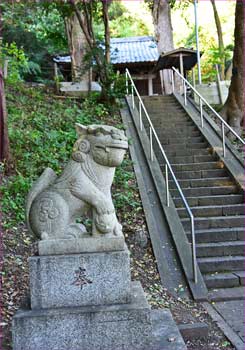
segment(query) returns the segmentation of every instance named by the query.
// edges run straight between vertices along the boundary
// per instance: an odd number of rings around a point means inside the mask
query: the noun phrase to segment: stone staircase
[[[238,300],[244,298],[244,282],[245,278],[244,265],[244,224],[245,220],[244,213],[243,194],[234,180],[230,175],[223,162],[214,155],[210,146],[195,124],[177,101],[174,96],[143,97],[143,99],[147,110],[185,196],[190,206],[195,218],[196,243],[198,263],[209,291],[209,299],[213,301],[230,300]],[[189,239],[190,239],[190,221],[181,199],[173,181],[170,181],[170,191],[182,223]],[[156,155],[161,166],[162,158],[156,150]]]

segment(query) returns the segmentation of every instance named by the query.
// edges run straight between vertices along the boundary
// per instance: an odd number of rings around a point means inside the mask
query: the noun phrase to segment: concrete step
[[[168,99],[170,100],[154,101],[155,102],[151,101],[146,101],[145,105],[147,105],[151,107],[151,109],[154,108],[166,107],[166,106],[170,107],[172,106],[176,106],[180,108],[182,108],[180,104],[175,100],[173,99]]]
[[[177,156],[169,154],[168,158],[169,158],[171,164],[186,163],[193,163],[198,162],[196,163],[205,162],[211,162],[215,160],[215,156],[209,155],[211,154],[205,155],[183,155],[177,155]]]
[[[204,136],[200,136],[190,137],[191,136],[183,137],[178,137],[174,138],[174,137],[167,138],[161,137],[161,139],[159,135],[159,139],[161,140],[162,145],[170,145],[187,144],[192,144],[201,143],[205,141],[203,137]]]
[[[203,206],[191,207],[191,210],[195,218],[211,216],[212,217],[218,216],[239,215],[244,215],[244,204],[231,204],[227,205],[215,205]],[[185,208],[184,207],[182,208],[178,208],[177,211],[180,218],[184,218],[189,216]]]
[[[155,108],[167,106],[178,106],[180,109],[181,105],[174,99],[170,99],[168,100],[160,100],[156,101],[144,100],[145,105],[149,106],[151,108]]]
[[[188,151],[191,149],[205,149],[208,147],[208,143],[204,141],[203,142],[191,143],[184,143],[170,144],[164,145],[164,149],[166,152],[171,151],[180,151],[185,149],[186,151],[186,155],[188,155]]]
[[[201,148],[186,149],[186,148],[175,150],[166,150],[164,145],[163,144],[163,149],[164,149],[167,156],[168,157],[176,157],[180,158],[181,157],[186,159],[186,157],[195,156],[207,156],[209,157],[209,161],[213,159],[212,157],[214,156],[210,155],[209,150],[206,148]],[[159,152],[155,153],[158,154],[159,154]]]
[[[162,98],[154,99],[151,97],[149,99],[145,99],[145,97],[143,101],[145,101],[145,102],[153,107],[159,105],[164,105],[168,103],[174,103],[178,105],[179,106],[180,106],[179,102],[172,96],[168,97],[170,98],[164,98],[167,96],[161,97]]]
[[[208,162],[199,163],[195,163],[177,164],[172,164],[172,169],[173,167],[174,172],[181,171],[190,171],[204,170],[215,169],[219,169],[223,167],[222,163],[219,161],[214,161],[207,163]]]
[[[169,109],[176,108],[181,109],[183,110],[180,104],[177,102],[173,100],[168,100],[170,101],[160,101],[158,102],[154,101],[154,103],[153,103],[146,101],[144,102],[146,109],[147,107],[151,110],[162,110],[164,108]]]
[[[157,131],[158,136],[162,138],[163,139],[168,139],[168,138],[172,139],[176,139],[181,138],[179,139],[186,137],[196,137],[201,136],[201,134],[199,130],[197,129],[193,131],[191,130],[189,131],[188,129],[187,131],[185,130],[181,131],[169,130],[169,133],[168,133],[163,130]]]
[[[226,242],[205,243],[198,243],[196,246],[197,257],[209,257],[222,256],[241,255],[245,255],[245,251],[244,248],[245,242],[243,241],[230,241]]]
[[[183,120],[179,122],[180,121],[174,121],[170,123],[164,120],[159,117],[157,117],[155,121],[152,118],[152,122],[154,126],[155,130],[157,130],[161,129],[166,130],[167,127],[175,127],[182,128],[182,129],[186,127],[194,125],[192,124],[194,123],[190,120]],[[148,123],[145,123],[145,126],[146,128],[150,126],[149,125]]]
[[[189,119],[190,121],[190,118],[186,112],[180,107],[177,106],[179,105],[172,105],[170,106],[160,106],[157,108],[152,108],[148,109],[146,105],[146,109],[147,109],[151,119],[156,115],[160,117],[160,116],[164,118],[170,122],[172,121],[172,118],[181,117],[185,117]]]
[[[244,215],[238,215],[234,216],[225,216],[205,217],[196,217],[194,220],[195,224],[195,228],[196,230],[200,230],[219,228],[227,228],[240,227],[244,227]],[[181,219],[182,224],[185,229],[189,231],[190,229],[190,222],[189,218],[183,218],[185,219]]]
[[[185,196],[186,197],[195,197],[206,196],[221,195],[236,194],[238,193],[238,189],[236,185],[232,185],[230,186],[226,186],[208,187],[188,188],[184,188],[182,189]],[[180,197],[179,192],[177,189],[172,189],[170,190],[172,197],[176,198]]]
[[[233,185],[233,181],[228,177],[217,177],[213,178],[189,179],[181,180],[183,179],[178,180],[179,184],[182,189],[189,188],[210,187],[227,186],[231,186]],[[170,189],[174,189],[175,188],[175,184],[173,180],[170,180],[169,183],[169,187]]]
[[[235,287],[233,288],[226,288],[214,289],[209,291],[208,296],[209,300],[213,301],[214,302],[224,301],[237,300],[243,300],[244,298],[244,294],[245,290],[244,287]]]
[[[240,286],[240,282],[239,277],[234,273],[231,272],[227,273],[223,273],[205,274],[203,275],[204,279],[205,282],[208,289],[213,288],[211,289],[218,288],[223,288],[236,287]]]
[[[242,204],[243,202],[243,195],[241,194],[234,194],[229,195],[222,195],[212,196],[192,197],[188,197],[186,198],[188,203],[191,207],[204,206],[223,205]],[[181,198],[173,198],[176,208],[185,207]]]
[[[244,286],[245,284],[245,272],[244,270],[242,271],[235,271],[234,273],[239,279],[240,285]]]
[[[172,133],[186,133],[196,131],[199,129],[194,125],[188,125],[183,129],[181,126],[173,128],[171,124],[170,125],[166,126],[160,130],[161,129],[157,130],[158,133],[163,132],[161,133],[168,134],[170,137]]]
[[[162,113],[151,113],[150,118],[156,129],[159,127],[160,123],[162,123],[167,126],[172,126],[170,125],[181,123],[179,124],[189,122],[186,124],[191,125],[193,125],[193,123],[191,119],[185,114],[183,113],[177,112],[170,114],[166,114],[163,110]],[[143,116],[143,120],[144,122],[144,118]]]
[[[224,177],[228,175],[227,171],[224,169],[213,169],[209,170],[205,170],[181,171],[175,171],[175,175],[177,179],[190,179],[207,178]]]
[[[169,95],[165,95],[167,96],[145,96],[147,97],[143,96],[142,98],[144,102],[151,104],[154,106],[156,104],[162,103],[173,102],[178,103],[175,98],[176,97]]]
[[[220,242],[229,241],[244,240],[244,227],[237,227],[235,228],[229,228],[211,229],[199,230],[195,230],[195,233],[196,243]],[[191,234],[189,231],[186,233],[189,240],[191,240]]]
[[[242,271],[244,266],[244,256],[229,256],[219,257],[215,256],[217,257],[207,257],[199,258],[197,259],[199,267],[202,273],[222,272],[237,271]]]
[[[145,104],[145,106],[150,116],[156,113],[157,114],[163,114],[168,113],[171,117],[171,115],[175,116],[175,113],[181,113],[187,115],[187,114],[180,105],[172,103],[168,103],[170,104],[164,104],[152,106],[148,104]]]

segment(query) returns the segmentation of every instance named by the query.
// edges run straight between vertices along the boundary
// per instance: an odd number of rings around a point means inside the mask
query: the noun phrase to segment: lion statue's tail
[[[27,227],[29,232],[35,235],[31,227],[29,219],[30,210],[33,202],[38,195],[44,190],[50,186],[55,180],[57,176],[54,171],[50,168],[46,168],[41,175],[33,185],[29,193],[28,194],[26,204],[26,221]]]

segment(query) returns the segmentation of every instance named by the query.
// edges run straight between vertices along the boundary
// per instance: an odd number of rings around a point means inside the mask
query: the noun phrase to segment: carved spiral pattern
[[[77,161],[78,162],[83,162],[84,158],[84,156],[82,152],[78,151],[74,152],[73,152],[72,156],[73,160]]]
[[[84,140],[80,142],[79,146],[79,150],[84,153],[88,153],[90,149],[90,144],[88,140]]]

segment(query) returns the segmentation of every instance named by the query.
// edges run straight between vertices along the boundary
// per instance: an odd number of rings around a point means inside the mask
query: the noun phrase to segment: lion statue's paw
[[[80,238],[84,236],[87,232],[86,227],[82,224],[78,224],[78,223],[76,224],[72,224],[70,225],[66,234],[64,238]]]
[[[115,225],[116,221],[115,223],[116,218],[115,213],[111,213],[113,214],[104,214],[100,215],[96,214],[95,219],[95,223],[97,230],[101,233],[105,234],[112,233],[114,229]]]

